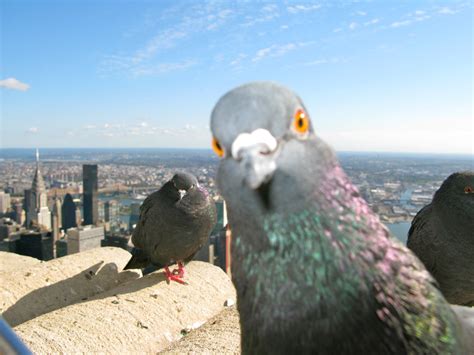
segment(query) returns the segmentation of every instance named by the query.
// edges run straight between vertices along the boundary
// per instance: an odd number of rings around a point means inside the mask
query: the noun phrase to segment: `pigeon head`
[[[220,99],[213,110],[211,117],[211,128],[213,136],[213,149],[221,159],[217,181],[220,189],[232,209],[232,200],[237,198],[245,203],[245,208],[252,209],[260,213],[280,207],[289,208],[289,204],[299,198],[306,198],[307,194],[312,191],[320,171],[324,170],[325,166],[335,160],[332,150],[315,135],[310,117],[301,99],[289,89],[271,82],[254,82],[233,89]]]
[[[452,174],[445,180],[436,195],[441,195],[445,194],[453,196],[463,196],[467,198],[474,198],[474,171],[467,171],[463,172],[457,172]]]
[[[198,186],[198,182],[196,178],[192,175],[187,173],[181,172],[177,173],[176,173],[170,181],[170,187],[173,191],[179,194],[180,198],[182,198],[190,189],[196,187],[194,186]]]
[[[443,183],[433,198],[433,202],[436,208],[443,211],[447,215],[451,215],[457,218],[467,219],[463,224],[470,223],[471,227],[474,223],[474,198],[474,171],[466,171],[464,172],[457,172],[450,175]]]

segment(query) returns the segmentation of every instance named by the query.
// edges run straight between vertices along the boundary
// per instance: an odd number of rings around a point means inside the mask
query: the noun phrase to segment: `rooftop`
[[[121,271],[131,255],[122,248],[104,247],[44,262],[31,258],[4,252],[0,252],[0,310],[4,318],[34,353],[92,353],[126,353],[135,352],[156,353],[170,347],[169,353],[207,353],[218,352],[239,353],[240,333],[237,313],[234,305],[236,297],[235,290],[229,277],[219,268],[208,263],[193,261],[186,265],[188,286],[173,282],[168,285],[162,273],[158,271],[142,277],[140,270]]]

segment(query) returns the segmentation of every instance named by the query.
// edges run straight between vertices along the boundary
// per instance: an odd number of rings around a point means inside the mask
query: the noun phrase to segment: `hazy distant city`
[[[39,165],[46,189],[48,210],[53,212],[55,200],[63,201],[66,194],[70,194],[80,210],[79,222],[83,223],[84,213],[80,208],[83,204],[83,164],[96,164],[98,168],[98,219],[103,222],[107,221],[106,229],[127,239],[130,235],[133,224],[129,218],[137,219],[138,207],[146,196],[157,189],[177,171],[185,170],[197,176],[199,182],[207,188],[216,201],[221,199],[214,180],[219,159],[209,150],[151,149],[41,149]],[[473,156],[456,155],[434,155],[379,153],[358,153],[342,152],[338,154],[343,167],[373,209],[400,240],[405,240],[410,221],[420,208],[431,201],[432,196],[445,178],[453,172],[473,169]],[[25,190],[31,189],[36,167],[35,151],[31,149],[2,149],[0,153],[0,190],[10,195],[9,206],[3,206],[2,214],[6,215],[15,210],[15,206],[24,206]],[[116,210],[112,218],[105,216],[109,207],[109,201],[113,201]]]

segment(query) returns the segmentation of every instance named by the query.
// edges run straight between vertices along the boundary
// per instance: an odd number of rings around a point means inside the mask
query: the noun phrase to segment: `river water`
[[[387,223],[385,224],[393,235],[398,239],[404,244],[406,244],[408,232],[410,228],[411,224],[410,222],[400,222],[398,223]]]

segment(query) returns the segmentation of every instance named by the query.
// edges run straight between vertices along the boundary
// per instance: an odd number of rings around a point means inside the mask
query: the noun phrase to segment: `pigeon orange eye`
[[[466,186],[464,189],[464,193],[473,193],[474,190],[473,189],[471,186]]]
[[[212,141],[212,147],[214,151],[219,157],[223,157],[224,155],[224,150],[220,143],[219,142],[216,138],[213,138]]]
[[[299,109],[295,114],[293,124],[295,130],[299,133],[305,133],[308,131],[309,127],[309,120],[306,114],[303,110]]]

